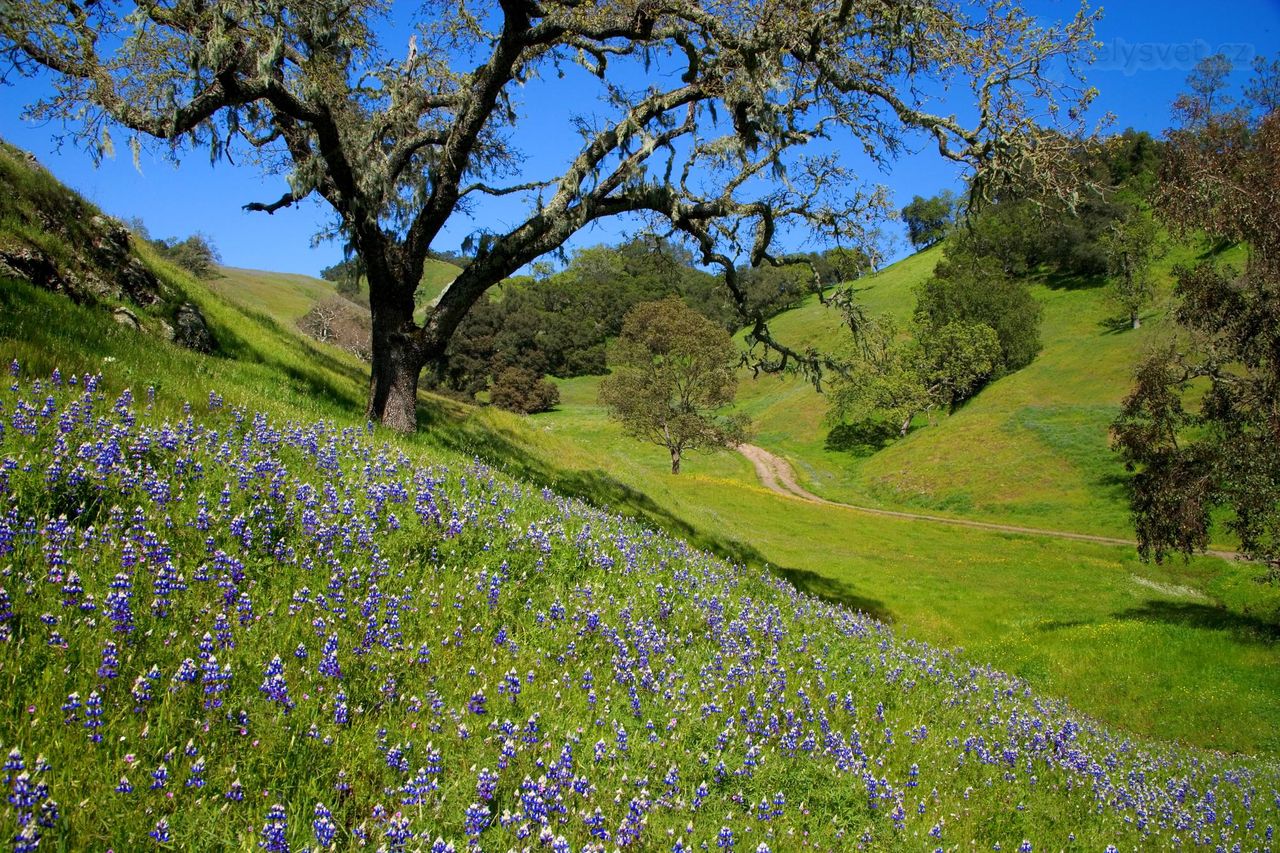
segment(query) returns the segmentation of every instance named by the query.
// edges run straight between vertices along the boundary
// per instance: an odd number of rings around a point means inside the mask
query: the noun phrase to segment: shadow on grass
[[[1240,613],[1200,603],[1147,600],[1143,605],[1114,614],[1114,618],[1121,620],[1156,621],[1179,626],[1232,633],[1239,641],[1272,644],[1280,640],[1280,626],[1274,616],[1269,619],[1246,613]]]
[[[1220,239],[1212,243],[1196,256],[1198,260],[1207,260],[1212,259],[1234,248],[1239,243],[1226,239]]]
[[[1126,316],[1115,316],[1099,321],[1098,325],[1103,330],[1103,334],[1108,335],[1119,335],[1135,331],[1130,318]]]
[[[1139,606],[1112,614],[1109,618],[1118,621],[1157,622],[1195,629],[1228,632],[1241,642],[1273,644],[1280,640],[1280,614],[1273,615],[1270,619],[1249,613],[1240,613],[1207,604],[1150,599]],[[1099,624],[1099,620],[1065,620],[1040,623],[1038,629],[1043,632],[1065,630]]]
[[[849,585],[837,579],[829,577],[807,569],[790,568],[770,566],[773,572],[789,582],[799,590],[832,603],[840,604],[854,610],[860,611],[882,622],[889,624],[894,623],[894,615],[881,600],[861,595]]]
[[[1050,271],[1039,276],[1039,281],[1051,290],[1064,290],[1068,291],[1091,290],[1105,286],[1106,282],[1105,276],[1099,275],[1083,275],[1076,273],[1057,271]]]
[[[824,443],[826,451],[847,452],[856,458],[861,458],[872,455],[893,443],[899,436],[897,428],[890,424],[871,420],[867,420],[856,423],[835,425],[829,432]]]
[[[567,471],[557,470],[535,458],[512,442],[491,431],[469,430],[463,425],[450,421],[445,413],[438,410],[424,414],[434,427],[425,437],[442,447],[457,453],[478,457],[509,475],[551,489],[562,495],[579,499],[661,529],[701,549],[735,563],[757,568],[768,567],[770,571],[788,581],[799,590],[827,601],[861,611],[883,622],[892,623],[895,617],[882,601],[859,594],[850,584],[806,569],[773,566],[753,545],[699,529],[660,505],[648,495],[621,482],[599,469]],[[419,406],[419,424],[424,422],[423,406]]]

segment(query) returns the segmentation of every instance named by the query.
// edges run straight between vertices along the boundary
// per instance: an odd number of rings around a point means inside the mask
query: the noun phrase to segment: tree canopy
[[[675,297],[637,305],[626,315],[621,334],[609,352],[610,375],[600,383],[600,400],[629,435],[669,449],[672,474],[679,474],[685,451],[735,445],[743,440],[746,421],[742,416],[720,417],[716,411],[732,402],[736,392],[736,371],[741,355],[728,334]]]
[[[1114,444],[1134,473],[1131,503],[1142,555],[1160,559],[1171,553],[1190,553],[1208,546],[1216,514],[1239,539],[1241,552],[1265,564],[1272,579],[1280,579],[1280,209],[1274,200],[1280,185],[1280,113],[1265,99],[1238,105],[1221,88],[1223,62],[1216,58],[1196,69],[1188,81],[1192,91],[1175,104],[1182,125],[1167,134],[1167,154],[1156,194],[1156,210],[1165,224],[1183,238],[1205,234],[1218,241],[1246,243],[1249,252],[1243,270],[1222,263],[1211,253],[1175,271],[1176,319],[1180,334],[1146,359],[1138,370],[1137,381],[1113,427]],[[1274,91],[1280,66],[1259,63],[1249,93]]]
[[[832,140],[889,159],[920,133],[945,157],[970,167],[980,193],[1040,169],[1062,153],[1036,131],[1043,119],[1071,115],[1092,95],[1078,82],[1077,61],[1090,50],[1094,17],[1083,9],[1068,22],[1044,28],[1017,6],[998,0],[962,5],[944,2],[743,0],[501,0],[495,3],[436,0],[425,5],[406,43],[392,44],[382,34],[396,31],[390,4],[361,0],[182,2],[78,3],[70,1],[0,5],[0,49],[17,73],[48,71],[53,93],[30,108],[34,117],[70,121],[94,151],[110,150],[112,128],[126,128],[131,147],[151,138],[257,164],[281,185],[278,199],[250,202],[249,209],[271,212],[317,195],[335,211],[334,229],[361,257],[369,284],[373,352],[368,415],[400,430],[414,429],[416,390],[422,367],[439,361],[461,319],[487,290],[593,223],[621,215],[646,216],[691,244],[702,263],[720,265],[734,301],[746,304],[734,270],[740,257],[755,266],[777,262],[777,235],[805,231],[827,244],[859,245],[885,212],[886,194],[862,182],[828,144]],[[550,86],[563,76],[595,84],[596,99],[574,92],[581,143],[552,175],[522,174],[520,90],[541,81]],[[426,261],[447,225],[485,195],[525,200],[504,231],[476,231],[471,263],[418,321],[414,297]],[[969,123],[928,105],[926,81],[971,94],[976,108]],[[786,349],[757,315],[751,340],[782,354],[768,366],[783,368],[790,357],[817,366],[818,358]],[[655,63],[664,73],[641,74]]]
[[[907,227],[909,240],[916,249],[922,249],[935,244],[943,239],[955,221],[957,212],[957,200],[951,191],[947,190],[927,198],[917,195],[901,211],[901,216]]]

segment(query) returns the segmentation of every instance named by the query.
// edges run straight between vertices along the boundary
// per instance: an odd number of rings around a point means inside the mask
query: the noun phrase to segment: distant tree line
[[[563,378],[607,373],[606,343],[620,334],[626,314],[637,305],[676,296],[714,325],[730,333],[742,326],[742,317],[719,277],[697,268],[689,250],[660,238],[636,238],[616,247],[599,246],[578,251],[561,272],[511,278],[489,297],[476,303],[455,333],[435,382],[437,388],[471,398],[489,389],[491,403],[520,411],[540,411],[555,404],[543,386],[526,388],[528,393],[512,393],[521,377],[540,384],[546,375]],[[870,267],[864,254],[840,250],[785,256],[781,264],[741,270],[738,276],[752,310],[769,317],[796,306],[817,288],[828,287],[863,273]]]

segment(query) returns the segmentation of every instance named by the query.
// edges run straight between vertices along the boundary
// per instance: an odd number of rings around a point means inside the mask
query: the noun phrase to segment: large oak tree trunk
[[[370,304],[372,320],[372,359],[369,397],[366,415],[369,419],[400,432],[410,433],[416,430],[416,409],[418,380],[425,360],[420,343],[414,333],[412,290],[406,298],[403,288],[383,286],[372,280],[373,273],[370,269]]]

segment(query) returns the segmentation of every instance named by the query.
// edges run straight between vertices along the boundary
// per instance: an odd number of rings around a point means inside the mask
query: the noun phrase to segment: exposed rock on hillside
[[[135,237],[121,222],[105,215],[60,183],[28,153],[0,141],[0,252],[0,277],[16,278],[64,295],[79,303],[99,305],[112,312],[123,325],[164,336],[181,345],[206,353],[217,349],[217,343],[197,307],[186,300],[180,289],[156,274],[139,255]]]

